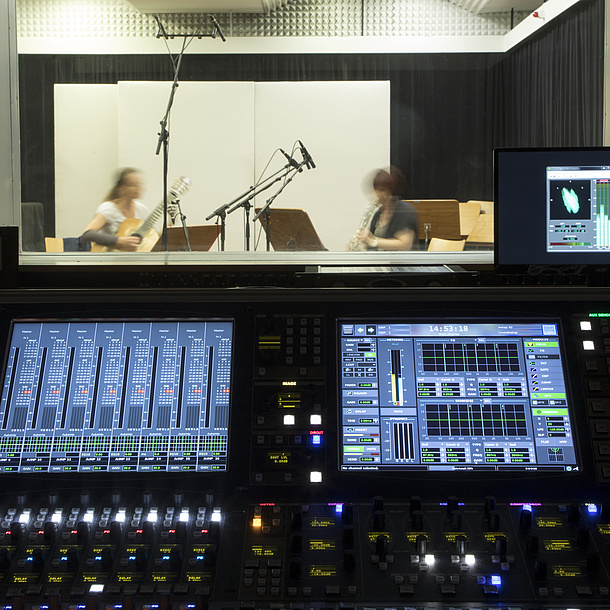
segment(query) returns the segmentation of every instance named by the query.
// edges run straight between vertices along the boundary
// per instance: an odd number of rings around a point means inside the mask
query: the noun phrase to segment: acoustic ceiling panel
[[[454,4],[462,8],[475,13],[508,12],[514,9],[516,11],[532,11],[540,7],[544,0],[453,0]]]
[[[129,0],[127,1],[139,11],[143,13],[227,13],[231,12],[240,13],[266,13],[270,11],[285,6],[290,0]]]

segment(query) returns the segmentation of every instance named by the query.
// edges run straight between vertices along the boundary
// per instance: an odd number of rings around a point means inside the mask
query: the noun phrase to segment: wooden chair
[[[474,246],[486,249],[492,248],[494,244],[494,214],[480,214],[472,230],[466,240],[469,246]]]
[[[466,241],[465,239],[459,240],[447,240],[439,238],[434,237],[429,241],[428,252],[436,252],[463,251],[465,246]]]
[[[494,201],[470,200],[466,203],[479,203],[480,207],[481,214],[485,214],[494,215]]]
[[[58,253],[59,252],[64,252],[64,243],[63,238],[45,237],[45,251],[48,252]]]
[[[418,215],[419,231],[419,240],[427,241],[433,237],[452,240],[459,240],[461,236],[460,230],[459,205],[457,200],[453,199],[449,200],[408,200],[416,207]]]
[[[473,201],[469,201],[467,202],[460,202],[459,205],[460,231],[462,237],[465,238],[470,234],[481,212],[481,206],[479,202]]]

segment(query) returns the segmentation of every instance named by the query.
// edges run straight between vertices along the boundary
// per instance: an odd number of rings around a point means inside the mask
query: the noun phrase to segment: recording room
[[[602,0],[0,0],[0,342],[0,610],[610,610],[610,183],[608,39],[610,11]]]

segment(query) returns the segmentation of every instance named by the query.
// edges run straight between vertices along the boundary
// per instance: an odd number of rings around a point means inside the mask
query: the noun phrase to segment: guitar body
[[[141,237],[141,241],[136,250],[136,252],[151,252],[154,246],[157,242],[160,236],[156,230],[151,228]],[[126,218],[121,224],[116,234],[117,237],[125,237],[130,236],[137,232],[142,224],[142,220],[134,218]],[[119,250],[96,244],[92,244],[91,252],[119,252]]]

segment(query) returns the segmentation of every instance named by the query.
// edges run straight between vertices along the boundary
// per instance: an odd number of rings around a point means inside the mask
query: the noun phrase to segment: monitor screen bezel
[[[335,372],[336,394],[336,468],[340,475],[346,477],[368,477],[372,479],[393,479],[400,477],[426,478],[453,481],[457,479],[483,479],[493,482],[518,478],[579,477],[587,474],[579,431],[579,421],[583,414],[576,412],[577,406],[570,378],[570,364],[567,358],[567,336],[561,317],[540,315],[536,316],[518,317],[514,315],[501,316],[443,315],[432,318],[428,317],[401,315],[366,314],[358,316],[341,316],[336,319],[336,368]],[[343,469],[342,451],[342,390],[341,375],[342,371],[341,328],[342,324],[365,323],[373,324],[409,323],[418,324],[443,324],[504,323],[508,324],[523,323],[548,323],[557,325],[563,375],[568,403],[576,466],[570,470],[556,470],[549,468],[500,469],[496,470],[469,468],[449,470],[432,470],[422,467],[389,468],[378,470],[351,470]]]
[[[229,388],[230,388],[228,411],[226,468],[222,470],[158,471],[102,471],[40,472],[0,472],[0,480],[13,478],[18,480],[27,486],[27,481],[31,483],[38,478],[50,477],[54,480],[68,481],[77,486],[81,485],[83,480],[93,476],[100,484],[104,481],[111,482],[118,480],[124,481],[125,477],[132,481],[134,486],[149,485],[153,482],[161,483],[165,480],[183,481],[198,477],[226,478],[231,469],[231,445],[233,441],[231,431],[234,414],[234,398],[235,384],[234,379],[236,348],[235,350],[236,320],[233,316],[149,316],[135,317],[126,315],[90,316],[77,317],[72,315],[68,317],[44,316],[10,317],[6,326],[5,345],[0,371],[2,383],[0,391],[0,400],[4,397],[3,391],[15,325],[19,323],[127,323],[131,322],[146,323],[164,322],[171,323],[185,322],[204,323],[229,323],[231,327],[231,355]]]
[[[556,270],[562,270],[568,273],[579,273],[595,269],[602,272],[607,271],[610,250],[595,250],[591,252],[546,252],[546,167],[556,165],[607,165],[600,163],[599,155],[606,155],[610,166],[610,147],[598,146],[594,147],[499,147],[494,149],[493,158],[495,222],[494,229],[494,267],[497,272],[540,272]],[[524,219],[526,214],[532,215],[532,209],[521,203],[516,212],[505,199],[507,194],[503,185],[504,158],[508,156],[522,156],[521,166],[531,168],[538,173],[527,178],[521,176],[520,188],[528,190],[534,187],[540,189],[541,208],[533,209],[534,216],[532,225],[528,225]],[[576,157],[571,163],[567,155]],[[529,198],[536,198],[538,194],[530,195]],[[519,186],[510,186],[516,190]]]

